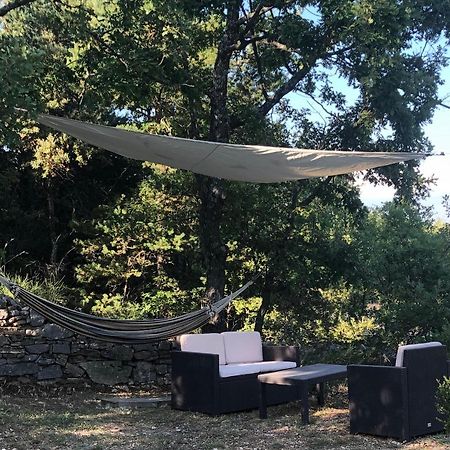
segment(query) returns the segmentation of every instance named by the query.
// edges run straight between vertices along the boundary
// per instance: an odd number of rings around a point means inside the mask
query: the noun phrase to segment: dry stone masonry
[[[102,342],[80,336],[47,321],[37,313],[28,307],[22,307],[10,297],[0,295],[0,380],[16,380],[26,382],[80,382],[89,380],[95,383],[110,385],[122,384],[147,385],[158,385],[162,386],[170,384],[170,352],[172,344],[168,341],[152,344],[121,345]]]

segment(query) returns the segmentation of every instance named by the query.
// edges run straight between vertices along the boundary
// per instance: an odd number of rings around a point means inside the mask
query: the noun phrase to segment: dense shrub
[[[446,432],[450,434],[450,378],[446,377],[439,385],[438,394],[438,409],[443,418]]]

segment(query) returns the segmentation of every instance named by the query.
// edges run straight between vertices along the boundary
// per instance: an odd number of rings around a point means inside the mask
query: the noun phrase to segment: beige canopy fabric
[[[214,177],[238,181],[261,183],[269,183],[345,174],[425,157],[425,154],[378,152],[326,151],[250,145],[239,145],[195,140],[135,132],[113,127],[93,124],[70,119],[41,114],[37,119],[40,123],[75,137],[87,143],[133,159],[157,163]]]

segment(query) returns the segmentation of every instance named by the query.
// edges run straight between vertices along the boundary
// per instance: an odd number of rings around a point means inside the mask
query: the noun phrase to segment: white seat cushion
[[[236,364],[231,364],[221,365],[219,368],[219,373],[220,377],[224,378],[242,375],[252,374],[259,373],[259,368],[255,365],[258,363],[238,363]]]
[[[224,341],[226,361],[227,364],[247,363],[263,361],[261,335],[257,332],[224,332],[222,334]]]
[[[223,365],[219,367],[219,371],[220,377],[225,378],[229,377],[242,375],[253,374],[283,370],[296,367],[296,363],[289,361],[261,361],[263,362],[251,363],[240,363]]]
[[[291,361],[261,361],[263,362],[256,363],[259,367],[259,371],[260,373],[276,371],[289,369],[294,368],[296,367],[296,363]]]
[[[417,349],[431,347],[439,346],[443,345],[439,342],[430,342],[428,343],[412,344],[400,346],[398,347],[398,351],[397,353],[395,366],[398,367],[403,367],[404,355],[404,351],[406,350],[413,349]]]
[[[224,344],[223,336],[218,333],[203,334],[188,334],[180,336],[180,342],[181,350],[190,352],[215,354],[219,355],[219,364],[221,365],[226,364]]]

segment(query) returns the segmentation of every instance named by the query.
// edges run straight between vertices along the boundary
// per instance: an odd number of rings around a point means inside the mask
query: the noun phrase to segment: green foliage
[[[133,2],[68,0],[49,7],[45,2],[35,2],[7,15],[0,27],[0,249],[9,271],[33,274],[22,282],[53,300],[63,297],[54,283],[33,285],[36,273],[59,275],[70,286],[73,305],[109,317],[170,316],[196,308],[201,303],[208,263],[201,255],[198,189],[193,175],[160,166],[129,161],[37,127],[30,119],[40,111],[142,131],[193,138],[210,138],[217,82],[215,76],[225,37],[233,39],[226,27],[228,14],[235,3],[186,1],[176,2],[137,0]],[[306,358],[317,359],[320,352],[328,351],[329,360],[356,361],[379,360],[399,343],[439,338],[450,344],[450,263],[448,253],[450,234],[448,223],[436,226],[418,209],[409,205],[427,193],[427,181],[419,176],[417,163],[405,163],[367,172],[366,179],[396,186],[398,199],[406,200],[367,214],[351,176],[268,185],[225,183],[225,203],[220,233],[227,252],[226,268],[227,290],[241,284],[257,271],[264,273],[255,286],[227,312],[229,328],[250,329],[257,325],[270,341],[298,343],[312,350]],[[227,44],[231,52],[224,93],[225,123],[231,142],[336,149],[398,151],[426,151],[431,148],[422,131],[439,103],[440,70],[446,62],[443,51],[449,36],[450,11],[445,2],[434,0],[425,8],[420,2],[326,0],[318,2],[274,2],[269,12],[253,17],[255,3],[242,1],[236,41]],[[350,85],[354,93],[348,98],[338,86]],[[28,115],[14,107],[29,109]]]
[[[439,383],[437,398],[438,411],[442,415],[444,422],[445,429],[447,433],[450,433],[450,377],[445,377],[443,381]]]
[[[248,297],[243,299],[237,298],[233,301],[230,307],[231,310],[228,316],[230,322],[227,327],[231,330],[253,331],[258,310],[261,306],[262,301],[261,297]]]
[[[407,206],[391,204],[378,211],[371,214],[358,239],[358,247],[361,253],[361,275],[364,284],[368,289],[365,296],[371,295],[373,306],[378,308],[378,320],[384,327],[386,340],[394,346],[402,341],[409,342],[428,340],[448,322],[450,313],[449,305],[450,283],[449,272],[448,238],[442,230],[434,228],[428,219],[422,217],[417,209]]]
[[[27,276],[13,275],[7,275],[12,281],[27,290],[37,295],[45,298],[53,302],[64,305],[68,305],[70,301],[71,290],[64,284],[63,280],[52,278],[38,279],[37,277],[33,278]],[[0,285],[0,294],[8,295],[11,296],[11,293],[4,287]]]
[[[88,237],[77,242],[84,260],[76,269],[77,278],[83,288],[85,298],[84,302],[92,307],[93,312],[109,316],[141,317],[149,315],[164,316],[191,309],[198,305],[198,297],[195,267],[190,268],[182,262],[192,253],[197,245],[194,232],[197,225],[193,211],[195,200],[181,192],[190,182],[190,178],[171,170],[154,167],[149,172],[150,177],[141,183],[136,191],[127,196],[121,196],[112,206],[106,206],[99,210],[97,219],[83,231]]]

